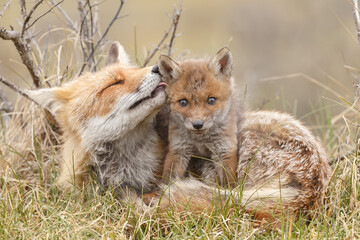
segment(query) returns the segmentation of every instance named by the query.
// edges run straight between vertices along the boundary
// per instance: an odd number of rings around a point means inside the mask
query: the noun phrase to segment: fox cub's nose
[[[199,130],[204,126],[204,122],[201,120],[196,120],[192,122],[193,127],[197,130]]]
[[[156,73],[159,74],[159,69],[158,65],[155,65],[152,69],[152,73]]]

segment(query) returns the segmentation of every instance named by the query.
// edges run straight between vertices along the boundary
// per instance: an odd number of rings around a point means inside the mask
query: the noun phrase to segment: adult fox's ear
[[[230,51],[229,48],[225,47],[221,49],[220,49],[217,54],[213,57],[208,66],[209,68],[213,73],[213,74],[221,79],[225,80],[229,80],[231,76],[232,68],[232,56]]]
[[[120,64],[130,65],[130,59],[123,47],[118,41],[114,41],[110,47],[108,57],[106,62],[106,66],[109,65],[116,63],[122,63]]]
[[[63,107],[67,100],[67,99],[64,95],[62,98],[62,92],[60,88],[45,88],[47,89],[29,90],[24,90],[27,95],[41,106],[47,109],[57,118],[59,111]]]
[[[166,82],[170,83],[179,79],[183,71],[181,67],[174,61],[169,57],[165,55],[161,55],[159,58],[158,65],[160,74],[161,74]]]

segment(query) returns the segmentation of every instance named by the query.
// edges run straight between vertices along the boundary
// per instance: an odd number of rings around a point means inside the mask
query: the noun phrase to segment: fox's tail
[[[160,213],[168,211],[170,209],[177,212],[187,211],[194,212],[202,212],[208,210],[213,210],[219,206],[219,203],[224,203],[230,199],[236,204],[240,204],[244,211],[253,215],[257,220],[261,221],[262,219],[269,220],[273,219],[276,214],[284,210],[280,207],[293,211],[292,206],[301,192],[300,188],[279,183],[279,178],[260,186],[248,187],[245,189],[235,188],[237,189],[225,189],[215,186],[210,186],[198,180],[192,179],[179,180],[168,185],[162,185],[162,191],[155,194],[144,195],[143,201],[149,204]]]

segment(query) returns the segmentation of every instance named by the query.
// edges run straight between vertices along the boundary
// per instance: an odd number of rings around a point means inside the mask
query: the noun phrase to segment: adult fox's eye
[[[210,97],[207,99],[207,103],[210,105],[214,105],[216,102],[216,98],[214,97]]]
[[[182,107],[184,107],[188,105],[188,101],[186,99],[183,99],[179,100],[179,105]]]
[[[106,87],[110,87],[115,85],[122,84],[124,83],[124,80],[118,80],[118,81],[111,84]]]

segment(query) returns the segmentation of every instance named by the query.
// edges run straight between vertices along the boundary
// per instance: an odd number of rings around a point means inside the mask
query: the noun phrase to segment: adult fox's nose
[[[199,130],[204,126],[204,122],[201,120],[196,120],[192,122],[192,124],[194,128],[194,129]]]
[[[159,73],[159,69],[158,65],[155,65],[152,69],[152,73],[157,73],[158,74]]]

